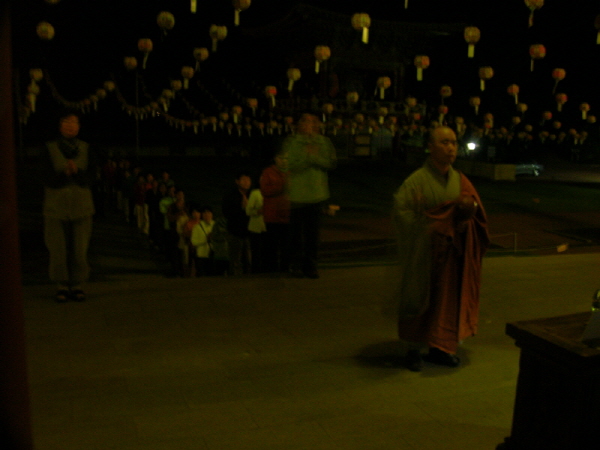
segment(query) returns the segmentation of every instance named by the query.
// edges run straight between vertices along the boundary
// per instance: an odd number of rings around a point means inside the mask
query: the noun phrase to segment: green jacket
[[[309,136],[300,134],[288,136],[284,141],[282,150],[287,154],[289,175],[288,182],[288,188],[289,200],[294,203],[316,203],[326,200],[330,197],[327,171],[334,168],[337,163],[335,149],[330,139],[322,135]]]

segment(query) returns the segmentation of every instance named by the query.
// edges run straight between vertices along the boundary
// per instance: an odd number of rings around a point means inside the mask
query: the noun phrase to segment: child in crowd
[[[214,271],[213,263],[214,259],[214,253],[211,247],[211,236],[215,222],[213,218],[213,213],[211,207],[203,207],[201,213],[201,219],[197,224],[193,226],[190,241],[195,250],[195,258],[196,276],[213,275]]]

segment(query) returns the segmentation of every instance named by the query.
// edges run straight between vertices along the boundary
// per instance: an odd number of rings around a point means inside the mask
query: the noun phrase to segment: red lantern
[[[589,104],[584,102],[579,105],[579,108],[582,114],[582,119],[585,120],[587,119],[587,111],[588,113],[590,109],[590,105]]]
[[[233,0],[233,5],[235,10],[234,21],[234,26],[238,26],[240,22],[240,12],[249,8],[251,4],[251,0]]]
[[[560,94],[556,94],[555,99],[557,103],[557,111],[562,111],[562,106],[567,102],[568,98],[568,96],[564,93],[558,93]]]
[[[479,67],[480,88],[481,92],[485,90],[485,81],[490,79],[494,76],[494,72],[492,67],[489,66]]]
[[[357,13],[352,16],[351,22],[354,29],[358,30],[362,30],[362,43],[368,43],[368,31],[371,24],[371,20],[369,15],[365,13]]]
[[[383,101],[384,97],[385,90],[391,86],[391,79],[388,77],[379,77],[377,81],[377,86],[379,90],[380,98]]]
[[[464,28],[464,38],[468,45],[468,57],[473,59],[474,55],[475,44],[480,40],[480,32],[479,28],[472,26]]]
[[[511,84],[507,89],[507,93],[512,96],[513,96],[515,100],[515,104],[518,104],[518,95],[520,90],[519,86],[515,84]]]
[[[211,38],[212,42],[212,51],[215,52],[217,51],[217,45],[218,41],[224,40],[227,36],[227,26],[221,26],[213,24],[209,29],[209,34]]]
[[[533,71],[534,67],[534,60],[537,59],[543,59],[546,55],[546,49],[544,45],[539,44],[535,44],[530,46],[529,52],[531,57],[531,71]]]
[[[475,113],[477,116],[478,114],[479,107],[481,104],[481,98],[477,96],[472,96],[474,97],[470,97],[469,101],[470,105],[474,107]]]
[[[424,55],[417,55],[414,59],[414,64],[417,68],[417,81],[422,81],[423,77],[423,70],[429,67],[430,63],[430,60],[428,56]]]
[[[558,83],[566,77],[566,73],[565,69],[561,68],[555,68],[552,72],[552,77],[554,78],[555,82],[554,87],[552,92],[555,93]]]
[[[525,0],[525,2],[526,6],[530,9],[529,24],[530,28],[533,24],[533,19],[534,11],[541,8],[544,4],[544,0]]]
[[[292,92],[293,88],[294,82],[300,79],[301,77],[301,73],[300,69],[296,68],[291,68],[287,70],[287,76],[289,81],[288,84],[288,91]]]
[[[174,27],[175,21],[173,14],[167,11],[161,11],[157,16],[157,22],[158,26],[162,29],[166,36],[167,31],[172,29]]]
[[[275,107],[276,103],[275,97],[277,93],[277,89],[276,86],[266,86],[265,89],[265,96],[269,99],[270,99],[272,107]]]
[[[320,68],[320,64],[325,61],[329,59],[331,55],[331,51],[329,47],[327,46],[319,45],[315,47],[315,49],[314,54],[316,62],[315,63],[315,72],[319,74]]]
[[[552,119],[552,112],[550,111],[544,111],[542,114],[543,121],[548,121]]]
[[[52,40],[54,36],[55,32],[54,28],[50,23],[43,21],[39,23],[38,24],[36,28],[36,32],[39,38],[43,40]]]

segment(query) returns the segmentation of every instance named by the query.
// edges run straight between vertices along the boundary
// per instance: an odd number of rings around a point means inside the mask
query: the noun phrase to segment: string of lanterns
[[[189,88],[190,81],[201,65],[209,56],[209,50],[204,47],[194,48],[193,55],[196,62],[195,67],[185,65],[181,69],[182,80],[170,80],[170,89],[164,89],[159,97],[152,102],[152,106],[138,107],[123,103],[127,112],[141,117],[150,111],[156,111],[155,105],[161,105],[163,118],[168,110],[170,102],[178,91]],[[60,95],[48,77],[45,78],[55,99],[65,106],[72,107],[88,112],[92,107],[97,110],[98,101],[106,97],[106,87],[98,89],[94,93],[79,101],[68,101]],[[31,82],[27,87],[25,117],[36,110],[36,98],[40,92],[39,82],[44,76],[39,74],[38,69],[32,69]],[[367,13],[356,13],[351,18],[351,26],[362,33],[362,42],[368,45],[371,20]],[[478,27],[469,26],[464,29],[464,38],[468,45],[467,58],[473,58],[476,45],[482,36]],[[556,101],[557,111],[561,111],[567,100],[567,93],[555,93],[559,82],[565,78],[566,72],[561,68],[557,68],[552,71],[552,76],[555,81],[553,92]],[[164,36],[175,27],[175,17],[170,11],[161,11],[157,16],[156,21]],[[212,24],[209,29],[213,52],[217,52],[218,42],[227,38],[227,26]],[[331,58],[331,48],[325,45],[317,45],[314,51],[315,61],[315,72],[319,73],[321,65]],[[143,54],[142,69],[146,69],[149,56],[153,49],[153,41],[148,38],[140,38],[137,45],[139,51]],[[53,40],[55,33],[54,27],[49,23],[44,21],[37,24],[36,31],[40,39],[46,41]],[[417,70],[417,81],[423,81],[423,71],[430,66],[430,58],[426,55],[417,55],[414,59],[414,64]],[[546,47],[540,43],[529,46],[529,52],[531,59],[530,70],[534,71],[534,60],[546,57]],[[241,12],[249,8],[251,4],[251,0],[232,0],[234,11],[234,25],[239,26]],[[494,77],[494,69],[489,66],[479,67],[480,90],[484,92],[486,82]],[[378,77],[375,93],[382,101],[385,97],[385,90],[391,86],[390,77]],[[533,26],[534,13],[544,5],[544,0],[523,0],[530,11],[528,26]],[[527,105],[518,101],[519,85],[511,84],[507,90],[508,94],[514,97],[517,109],[522,115],[527,109]],[[438,112],[442,119],[448,112],[448,107],[444,103],[444,99],[450,96],[452,91],[450,86],[443,86],[440,93],[442,98]],[[288,89],[292,93],[294,83],[301,78],[300,68],[287,69]],[[276,106],[277,87],[271,85],[264,88],[264,94],[272,109]],[[138,66],[137,57],[127,56],[123,59],[126,70],[136,70]],[[348,92],[346,99],[348,105],[354,105],[359,101],[358,92]],[[477,114],[482,98],[473,96],[468,101]],[[591,108],[588,103],[584,102],[578,106],[584,120]],[[251,108],[254,116],[258,103],[258,99],[247,99],[247,106]],[[600,14],[595,18],[594,25],[598,32],[597,43],[600,44]],[[190,1],[190,11],[195,14],[197,5],[195,0]],[[50,4],[57,4],[60,0],[45,0]],[[170,118],[180,124],[186,120]],[[405,8],[409,7],[406,0]]]

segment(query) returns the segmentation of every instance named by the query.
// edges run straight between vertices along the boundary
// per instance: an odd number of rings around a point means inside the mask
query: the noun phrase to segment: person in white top
[[[246,213],[249,217],[248,229],[250,232],[250,238],[252,261],[252,273],[259,273],[263,271],[263,261],[262,251],[264,244],[264,234],[266,231],[266,226],[263,214],[263,196],[260,189],[251,190],[246,207]]]
[[[212,270],[213,258],[210,241],[210,237],[215,223],[212,210],[208,207],[204,207],[202,210],[202,218],[192,229],[190,241],[195,250],[195,258],[196,276],[200,276],[212,274]]]

